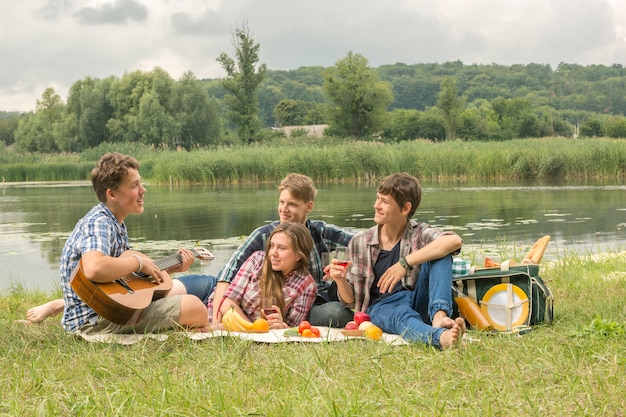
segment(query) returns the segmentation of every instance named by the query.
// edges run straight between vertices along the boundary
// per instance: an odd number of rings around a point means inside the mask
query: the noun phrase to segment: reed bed
[[[145,179],[162,183],[195,183],[202,184],[277,181],[288,172],[298,172],[308,175],[317,181],[349,181],[354,182],[375,180],[394,172],[408,172],[425,181],[464,180],[468,181],[585,180],[601,178],[623,180],[626,174],[626,139],[573,139],[559,138],[514,140],[503,142],[467,142],[459,141],[435,143],[421,140],[392,143],[299,138],[242,147],[221,147],[182,152],[149,149],[136,144],[107,144],[79,155],[17,155],[12,158],[3,158],[0,174],[7,181],[85,180],[92,165],[105,151],[116,150],[136,156],[142,164],[142,174]]]
[[[395,346],[366,340],[321,344],[296,343],[268,345],[227,338],[194,342],[179,334],[170,334],[167,341],[148,340],[131,346],[86,343],[63,332],[58,319],[50,319],[39,325],[24,326],[13,321],[22,318],[28,307],[51,298],[48,294],[27,292],[17,285],[0,296],[0,324],[4,330],[0,343],[1,416],[48,416],[65,415],[118,416],[183,416],[204,415],[227,416],[492,416],[623,416],[626,404],[622,389],[626,381],[626,256],[623,252],[581,257],[564,254],[559,260],[542,265],[541,274],[555,296],[555,321],[522,336],[506,335],[493,336],[471,331],[464,347],[441,352],[422,345]]]

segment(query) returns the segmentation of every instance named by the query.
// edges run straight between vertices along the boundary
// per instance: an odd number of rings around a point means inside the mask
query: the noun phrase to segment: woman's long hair
[[[300,223],[292,222],[280,223],[272,232],[267,242],[265,250],[265,257],[260,284],[261,293],[261,297],[275,297],[278,306],[285,317],[285,301],[283,295],[282,289],[285,284],[285,277],[282,272],[273,270],[270,260],[270,244],[273,236],[278,233],[284,233],[288,236],[291,247],[300,258],[294,269],[304,274],[309,274],[308,266],[310,255],[313,248],[313,241],[310,232],[305,226]]]

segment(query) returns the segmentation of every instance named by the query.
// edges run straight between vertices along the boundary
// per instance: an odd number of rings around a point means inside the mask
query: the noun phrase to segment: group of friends
[[[61,286],[64,297],[29,309],[26,315],[29,322],[39,322],[62,312],[62,326],[67,332],[144,333],[182,327],[193,331],[206,332],[221,328],[221,317],[232,307],[251,321],[264,316],[272,329],[295,327],[305,319],[315,326],[343,327],[352,320],[355,311],[368,312],[372,322],[385,332],[400,335],[407,341],[425,343],[443,349],[452,347],[461,340],[466,325],[463,318],[453,317],[452,284],[452,257],[462,248],[462,240],[455,232],[443,231],[412,219],[421,201],[422,191],[418,179],[404,172],[385,177],[377,189],[374,207],[374,226],[358,233],[321,221],[309,220],[308,215],[313,209],[317,191],[310,177],[294,173],[287,175],[279,185],[278,220],[255,229],[235,251],[217,276],[196,274],[177,276],[167,296],[152,301],[134,325],[119,325],[100,316],[77,295],[70,285],[72,273],[79,263],[86,278],[97,283],[108,282],[133,273],[143,273],[159,284],[171,274],[187,272],[196,258],[191,250],[180,248],[181,263],[162,271],[149,256],[130,248],[125,219],[131,214],[143,214],[146,190],[139,172],[139,162],[133,157],[116,153],[106,153],[89,175],[99,202],[76,225],[64,246],[60,261]],[[347,247],[347,265],[333,258],[324,266],[322,253],[331,253],[336,247]],[[261,314],[260,299],[273,296],[276,303],[272,314]]]

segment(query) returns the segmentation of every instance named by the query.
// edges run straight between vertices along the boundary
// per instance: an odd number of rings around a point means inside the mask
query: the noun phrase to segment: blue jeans
[[[209,275],[186,275],[178,278],[181,283],[185,286],[187,293],[195,295],[203,301],[206,306],[208,302],[209,297],[215,289],[217,282],[216,277]]]
[[[417,341],[430,344],[437,347],[441,347],[439,340],[442,333],[448,329],[432,327],[432,319],[437,311],[442,310],[451,318],[453,308],[451,291],[452,279],[452,257],[449,255],[440,259],[422,263],[415,291],[403,290],[388,297],[368,308],[367,312],[371,317],[371,321],[385,332],[402,335],[405,340],[413,342]]]

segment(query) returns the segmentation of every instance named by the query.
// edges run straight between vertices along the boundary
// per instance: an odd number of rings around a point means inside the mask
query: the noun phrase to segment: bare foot
[[[453,320],[448,318],[450,320],[443,320],[447,325],[451,320],[452,324],[451,328],[445,327],[449,330],[444,331],[440,336],[439,342],[443,350],[444,349],[448,349],[460,343],[464,334],[466,331],[466,327],[465,320],[460,317]]]
[[[451,348],[456,345],[460,338],[461,329],[458,325],[454,325],[453,327],[449,329],[444,331],[440,336],[439,343],[442,349],[447,349]]]
[[[27,311],[26,316],[27,320],[33,323],[43,322],[46,318],[60,314],[64,308],[64,299],[56,299],[49,302],[32,308]]]
[[[441,310],[436,313],[435,314],[432,321],[432,327],[441,328],[445,328],[450,329],[455,325],[455,321],[451,318],[447,316],[446,312],[442,310]]]
[[[461,337],[465,334],[466,330],[466,324],[465,319],[459,317],[454,320],[459,327],[460,329],[461,334],[460,335]]]

